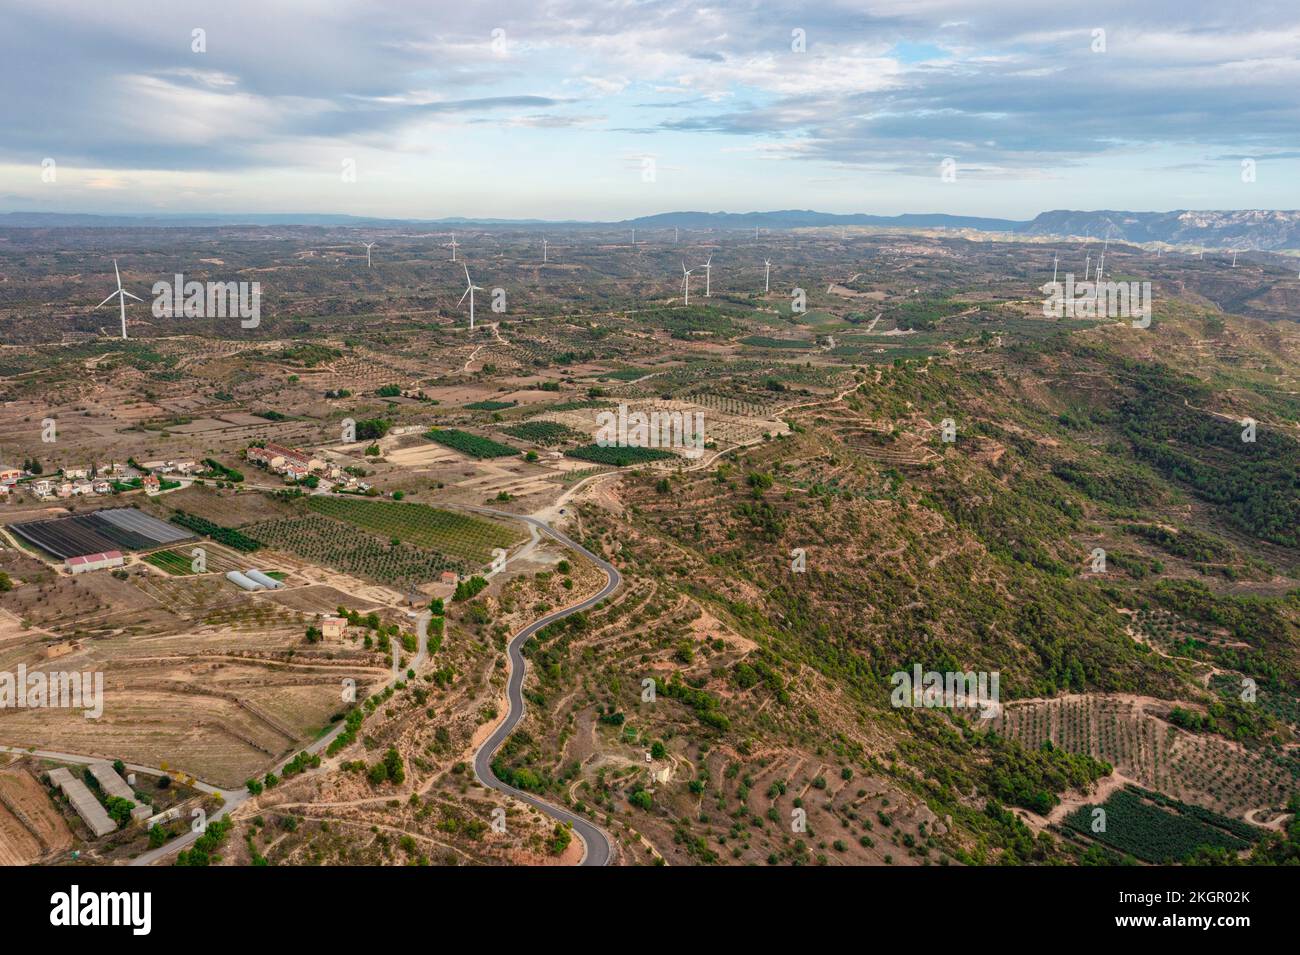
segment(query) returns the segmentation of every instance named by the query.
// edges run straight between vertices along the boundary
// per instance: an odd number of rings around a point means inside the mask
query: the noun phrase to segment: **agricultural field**
[[[209,520],[178,510],[171,518],[172,522],[239,551],[250,553],[257,550],[262,546],[262,542],[234,528],[226,527]]]
[[[510,548],[522,538],[517,530],[492,521],[421,504],[320,496],[307,498],[306,505],[313,512],[350,523],[382,536],[443,553],[468,562],[488,563],[495,548]]]
[[[144,550],[193,538],[193,535],[163,523],[151,516],[133,508],[113,508],[90,513],[9,525],[11,531],[56,557],[63,558],[112,550]]]
[[[658,448],[603,446],[592,444],[564,451],[566,456],[599,464],[627,467],[678,457],[671,452]]]
[[[301,517],[280,518],[245,528],[270,547],[287,552],[310,562],[405,591],[435,581],[444,570],[461,573],[471,568],[469,564],[440,552],[419,548],[362,531],[342,521],[314,514]]]
[[[1075,831],[1123,853],[1153,864],[1167,864],[1185,861],[1199,849],[1225,850],[1233,855],[1247,850],[1263,833],[1256,827],[1131,786],[1116,791],[1100,807],[1084,805],[1065,818],[1065,825]],[[1096,808],[1104,809],[1104,824],[1099,828],[1094,822]]]
[[[503,432],[511,436],[531,443],[549,447],[572,441],[583,440],[588,436],[561,423],[543,420],[531,420],[522,423],[502,428]]]
[[[484,459],[513,456],[520,454],[517,448],[457,429],[435,429],[425,433],[425,437],[432,441],[475,458]]]

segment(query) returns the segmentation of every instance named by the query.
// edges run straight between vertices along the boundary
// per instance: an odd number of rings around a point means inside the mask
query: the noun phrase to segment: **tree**
[[[108,796],[104,804],[111,819],[120,827],[124,825],[130,820],[134,803],[130,800],[121,797]]]
[[[384,762],[386,769],[387,778],[397,786],[404,782],[405,776],[403,762],[398,752],[395,747],[390,747],[386,753],[384,758]]]

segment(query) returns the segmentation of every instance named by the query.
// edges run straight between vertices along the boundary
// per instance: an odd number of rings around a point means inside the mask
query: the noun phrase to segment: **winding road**
[[[525,641],[539,630],[551,623],[591,607],[613,594],[622,584],[621,575],[613,565],[592,553],[564,534],[539,519],[489,508],[467,506],[463,509],[526,522],[565,546],[585,556],[607,575],[607,583],[598,593],[572,606],[556,611],[529,624],[512,637],[508,645],[509,673],[507,692],[509,709],[506,718],[480,747],[474,756],[474,772],[481,784],[531,805],[558,821],[570,824],[586,846],[580,865],[603,866],[609,863],[612,852],[609,837],[588,819],[504,783],[495,776],[491,767],[492,757],[524,716],[522,689],[526,666],[521,650]]]

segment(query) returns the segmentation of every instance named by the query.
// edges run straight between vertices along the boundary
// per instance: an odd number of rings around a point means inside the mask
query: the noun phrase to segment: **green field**
[[[604,372],[595,377],[602,379],[608,379],[628,382],[636,380],[652,373],[652,369],[632,368]]]
[[[517,406],[518,403],[514,401],[506,402],[491,400],[483,400],[467,404],[463,407],[470,410],[493,411],[498,411],[508,409]]]
[[[146,562],[163,570],[170,574],[177,575],[189,575],[193,573],[191,568],[192,564],[191,558],[178,551],[161,551],[145,555],[142,559]]]
[[[629,447],[603,447],[593,444],[566,451],[566,456],[597,463],[625,467],[675,457],[671,452],[655,448]]]
[[[525,441],[547,446],[555,445],[565,441],[586,438],[583,434],[558,422],[546,421],[530,421],[501,429],[507,434]]]
[[[520,451],[512,447],[471,433],[456,429],[434,429],[424,434],[426,438],[437,443],[477,458],[484,459],[518,455]]]
[[[772,349],[793,349],[804,350],[813,348],[815,344],[809,341],[793,339],[779,339],[763,336],[749,336],[740,340],[742,344],[754,347]]]
[[[1181,862],[1201,846],[1224,849],[1234,852],[1245,850],[1262,832],[1239,820],[1228,818],[1201,807],[1184,804],[1176,800],[1130,786],[1111,794],[1102,807],[1105,812],[1105,831],[1094,832],[1092,828],[1094,806],[1082,806],[1065,818],[1065,825],[1086,836],[1142,860],[1157,864]]]
[[[360,498],[343,498],[313,496],[306,499],[306,506],[316,513],[352,524],[377,535],[468,561],[485,563],[491,560],[494,547],[508,548],[523,536],[511,528],[489,521],[424,505]]]

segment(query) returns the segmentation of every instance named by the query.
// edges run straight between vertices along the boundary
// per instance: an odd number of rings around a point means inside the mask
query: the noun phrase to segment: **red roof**
[[[111,551],[87,555],[82,555],[68,558],[66,562],[68,566],[79,566],[84,564],[95,563],[106,560],[123,559],[122,552],[115,550]]]

